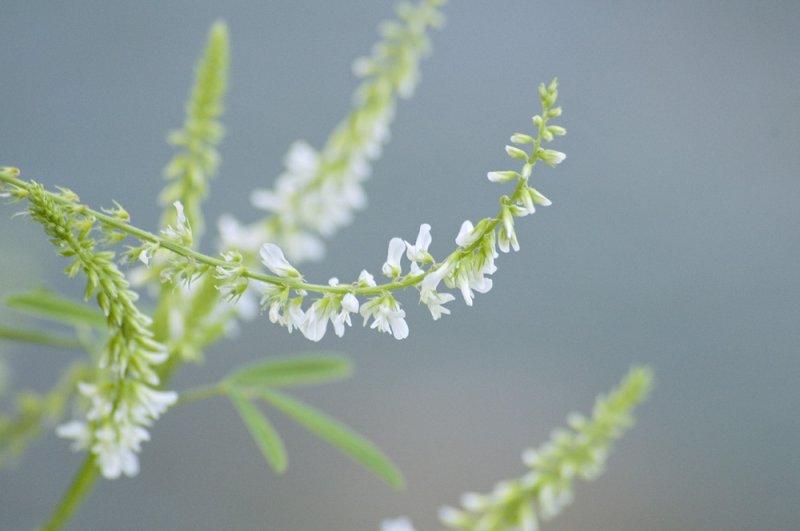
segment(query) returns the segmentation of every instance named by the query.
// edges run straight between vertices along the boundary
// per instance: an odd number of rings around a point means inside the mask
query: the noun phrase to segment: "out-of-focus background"
[[[657,371],[657,389],[597,483],[578,485],[576,503],[547,529],[596,530],[787,530],[800,528],[800,427],[798,421],[800,362],[800,104],[800,4],[792,0],[765,2],[563,2],[462,0],[447,6],[447,28],[437,33],[416,97],[400,105],[390,144],[368,185],[370,208],[332,242],[327,263],[305,267],[310,279],[354,278],[364,266],[377,274],[391,236],[413,239],[421,222],[432,223],[435,256],[448,252],[461,222],[494,213],[501,188],[486,181],[485,171],[512,167],[502,149],[510,133],[530,131],[538,83],[559,76],[567,136],[553,145],[569,154],[558,170],[538,171],[535,185],[555,203],[519,223],[520,253],[501,256],[492,291],[470,308],[452,302],[453,315],[435,323],[411,292],[404,295],[412,335],[403,342],[356,326],[341,340],[330,335],[318,346],[261,319],[243,329],[240,339],[217,344],[202,367],[187,367],[174,383],[177,389],[212,381],[247,360],[320,348],[348,353],[358,369],[352,380],[299,393],[373,438],[406,472],[409,488],[397,493],[293,424],[275,419],[289,446],[290,468],[283,478],[273,475],[229,404],[215,399],[172,411],[159,422],[144,450],[140,477],[102,483],[73,521],[74,530],[215,529],[297,531],[372,530],[384,516],[409,515],[421,530],[436,529],[436,509],[468,490],[487,491],[497,480],[522,473],[519,451],[542,441],[573,410],[588,411],[596,394],[614,385],[631,364],[651,363]],[[352,59],[369,51],[379,21],[391,16],[391,2],[91,1],[52,3],[4,0],[0,8],[0,164],[19,166],[27,178],[75,189],[88,204],[107,206],[120,199],[140,226],[156,228],[161,169],[171,155],[164,132],[183,123],[183,104],[208,27],[219,16],[229,22],[233,59],[221,173],[206,211],[210,220],[231,211],[251,221],[248,192],[279,175],[287,145],[301,137],[318,147],[350,105]],[[52,507],[82,459],[52,435],[37,443],[15,468],[0,471],[0,530],[32,529]],[[83,282],[62,279],[63,261],[55,256],[41,232],[6,205],[0,214],[0,289],[5,293],[46,283],[78,295]],[[73,354],[3,347],[16,388],[46,389]]]

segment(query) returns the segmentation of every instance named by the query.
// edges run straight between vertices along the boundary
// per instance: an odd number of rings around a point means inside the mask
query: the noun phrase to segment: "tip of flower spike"
[[[17,168],[13,167],[0,167],[0,174],[10,177],[15,177],[19,176],[20,172],[21,171]]]

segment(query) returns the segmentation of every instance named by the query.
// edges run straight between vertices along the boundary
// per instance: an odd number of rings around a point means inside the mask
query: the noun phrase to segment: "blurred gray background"
[[[333,241],[326,264],[305,267],[312,279],[354,278],[364,266],[377,273],[392,235],[413,239],[421,222],[432,223],[435,256],[448,252],[461,221],[495,213],[500,189],[485,180],[485,171],[510,167],[502,148],[511,132],[530,130],[538,83],[559,76],[567,135],[553,146],[569,153],[561,168],[538,172],[535,184],[555,205],[519,222],[520,253],[501,256],[493,290],[470,308],[452,302],[453,315],[435,324],[411,292],[404,295],[412,335],[403,342],[356,327],[341,341],[330,334],[318,348],[346,352],[358,368],[352,380],[298,393],[374,439],[405,470],[410,488],[397,493],[291,423],[275,419],[287,442],[291,465],[285,477],[273,475],[227,402],[215,399],[172,411],[159,422],[142,456],[143,471],[137,479],[107,482],[93,493],[70,527],[76,530],[374,530],[384,516],[409,515],[421,530],[437,529],[435,511],[467,490],[487,491],[497,480],[522,473],[519,451],[542,441],[573,410],[588,411],[596,394],[613,386],[632,363],[650,363],[657,369],[657,389],[597,483],[578,485],[576,503],[547,529],[596,530],[788,530],[800,528],[800,389],[800,277],[800,174],[800,3],[793,1],[557,2],[460,0],[447,6],[448,26],[437,34],[416,98],[400,105],[392,140],[368,185],[370,208]],[[209,24],[219,16],[229,21],[233,58],[222,168],[207,209],[209,220],[229,211],[254,220],[247,193],[278,175],[287,145],[301,137],[318,146],[349,107],[354,82],[349,65],[372,47],[378,22],[392,14],[390,1],[168,2],[36,2],[4,0],[0,4],[0,164],[20,166],[24,177],[74,188],[89,204],[107,206],[120,199],[138,224],[156,228],[161,169],[171,155],[164,133],[182,123],[184,101]],[[52,507],[82,458],[52,436],[38,442],[14,469],[0,471],[0,530],[32,529]],[[62,279],[63,261],[56,257],[38,228],[12,215],[18,208],[5,206],[0,217],[2,292],[48,284],[78,295],[83,282]],[[266,356],[313,350],[317,346],[262,319],[245,328],[240,339],[217,344],[202,367],[186,367],[174,383],[177,389],[215,380],[234,366]],[[73,353],[3,348],[15,374],[14,388],[46,389]]]

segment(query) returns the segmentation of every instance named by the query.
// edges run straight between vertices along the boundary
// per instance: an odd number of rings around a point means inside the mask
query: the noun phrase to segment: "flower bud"
[[[524,151],[518,148],[511,146],[506,145],[505,149],[508,155],[513,158],[522,159],[528,159],[528,154]]]
[[[521,176],[516,171],[493,171],[487,173],[487,178],[492,182],[503,183],[508,182]]]
[[[565,160],[566,154],[555,150],[544,149],[546,150],[540,150],[538,154],[539,158],[549,166],[554,167]]]
[[[510,137],[510,141],[515,144],[521,145],[526,144],[530,144],[534,143],[534,139],[530,136],[525,134],[519,133],[515,133]]]

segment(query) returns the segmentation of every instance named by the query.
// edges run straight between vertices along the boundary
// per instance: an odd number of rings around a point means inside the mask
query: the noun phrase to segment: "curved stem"
[[[95,464],[94,455],[89,451],[80,468],[75,475],[72,482],[62,498],[58,505],[51,514],[47,522],[40,527],[40,531],[55,531],[63,528],[83,501],[86,496],[91,490],[98,475],[98,470]]]
[[[132,236],[142,242],[153,243],[175,254],[198,262],[210,267],[221,267],[227,269],[234,267],[230,262],[204,254],[134,226],[117,218],[75,202],[58,194],[45,192],[57,203],[75,208],[80,212],[96,219],[102,224]],[[420,283],[425,276],[433,272],[439,266],[436,265],[422,275],[416,276],[409,275],[375,286],[346,284],[334,286],[308,283],[302,278],[289,278],[263,274],[244,269],[241,274],[245,277],[270,284],[287,287],[293,290],[302,290],[318,293],[332,293],[341,294],[352,293],[358,295],[376,295],[406,288]],[[492,218],[486,218],[489,222],[473,244],[465,249],[456,249],[442,263],[468,253],[478,246],[483,237],[500,223],[502,213]],[[26,191],[30,190],[32,184],[17,178],[18,170],[14,168],[0,168],[0,182],[4,182]],[[521,178],[517,185],[518,189],[527,183],[527,179]]]

